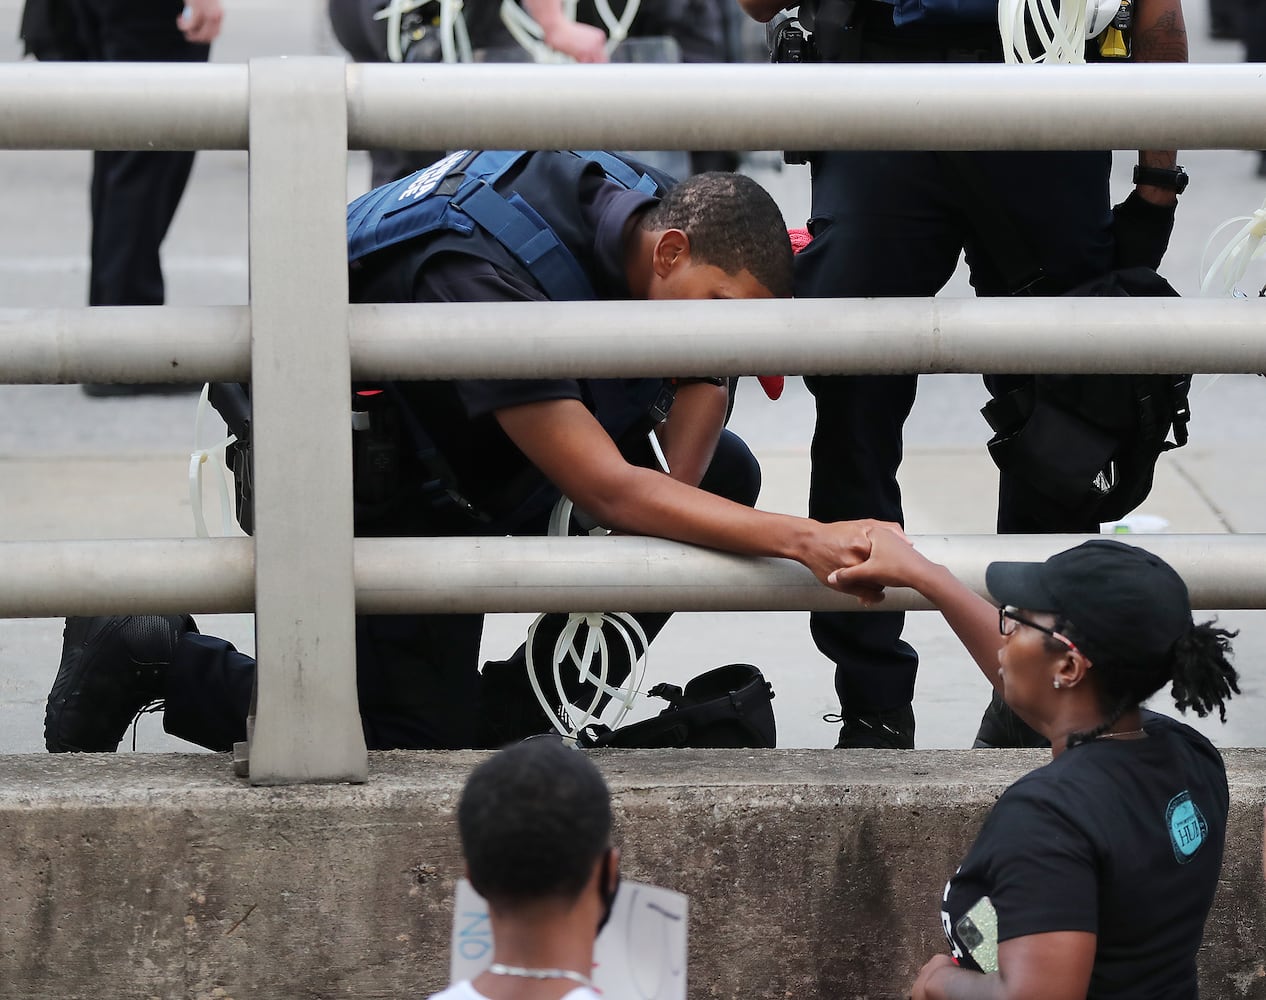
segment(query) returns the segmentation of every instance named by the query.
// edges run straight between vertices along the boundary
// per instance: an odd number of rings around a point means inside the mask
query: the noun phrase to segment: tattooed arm
[[[1132,32],[1132,61],[1137,62],[1188,62],[1187,34],[1180,0],[1139,0],[1135,3]],[[1173,168],[1177,161],[1177,150],[1140,150],[1138,164],[1148,167]],[[1154,204],[1173,205],[1178,198],[1174,192],[1148,185],[1139,185],[1137,189],[1140,195]]]

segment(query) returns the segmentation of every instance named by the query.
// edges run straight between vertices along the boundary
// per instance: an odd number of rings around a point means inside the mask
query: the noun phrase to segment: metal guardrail
[[[741,375],[760,370],[803,374],[918,373],[1135,372],[1256,373],[1266,371],[1266,302],[1254,300],[1040,298],[851,300],[846,309],[827,299],[696,302],[559,302],[528,305],[439,303],[421,309],[409,304],[351,305],[346,314],[353,375],[358,378],[555,377],[635,377],[671,372]],[[0,374],[10,383],[133,380],[200,381],[244,380],[250,376],[250,307],[110,307],[54,310],[0,309]],[[1022,325],[1026,337],[1017,341],[1013,332]],[[618,337],[594,332],[619,329]]]
[[[342,404],[350,375],[411,377],[651,374],[660,371],[754,372],[1146,371],[1251,372],[1266,370],[1262,306],[1255,302],[1041,300],[927,300],[675,303],[670,336],[662,303],[349,307],[344,246],[345,152],[348,147],[811,148],[921,149],[1260,148],[1266,145],[1266,74],[1260,65],[1027,67],[981,66],[347,66],[335,59],[286,57],[237,66],[12,64],[0,66],[0,148],[250,149],[250,307],[0,310],[0,382],[253,379],[256,414],[256,534],[254,539],[0,543],[0,616],[114,612],[256,610],[259,680],[248,772],[253,784],[366,779],[367,759],[355,701],[353,610],[563,610],[595,603],[631,609],[806,609],[856,606],[821,587],[797,564],[724,555],[652,539],[352,539],[350,449]],[[1185,575],[1201,607],[1266,607],[1262,537],[1154,536],[1148,540]],[[1068,543],[1059,536],[924,538],[919,544],[979,589],[990,558],[1044,556]],[[1027,329],[1022,353],[1007,346],[1020,323]],[[888,607],[917,607],[911,594],[892,594]],[[495,586],[485,579],[490,559],[499,562]],[[1102,114],[1103,93],[1112,93],[1112,114]],[[444,564],[442,583],[426,571]]]
[[[353,571],[357,610],[364,614],[577,611],[619,608],[626,611],[715,611],[856,610],[856,601],[822,586],[805,567],[784,559],[738,557],[656,538],[481,538],[477,549],[468,538],[356,539]],[[0,543],[0,606],[11,618],[128,613],[140,607],[151,613],[242,613],[255,609],[256,566],[250,538]],[[1183,570],[1194,608],[1219,609],[1266,608],[1266,535],[1148,535],[1146,546]],[[983,594],[985,566],[998,559],[1040,560],[1083,539],[1073,535],[920,535],[917,546],[931,558],[948,565],[970,586]],[[918,610],[930,606],[913,591],[893,589],[882,610]],[[487,572],[494,557],[496,574]],[[443,566],[442,578],[431,570]]]

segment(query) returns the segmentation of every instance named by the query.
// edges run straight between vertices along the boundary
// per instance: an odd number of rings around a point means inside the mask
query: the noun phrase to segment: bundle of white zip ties
[[[1120,0],[1068,0],[1059,4],[1053,0],[998,0],[998,23],[1006,63],[1085,64],[1085,43],[1109,26],[1120,8]],[[1038,46],[1036,50],[1030,48],[1030,28]]]
[[[529,682],[538,701],[555,730],[573,744],[581,731],[600,720],[605,707],[604,700],[609,697],[618,709],[608,726],[617,728],[635,705],[645,673],[649,643],[644,631],[634,617],[628,613],[582,612],[571,613],[552,650],[552,674],[555,696],[547,696],[538,674],[533,654],[536,633],[546,616],[539,615],[529,628],[526,643],[526,666]],[[580,683],[592,685],[595,693],[587,706],[574,706],[567,696],[561,673],[563,666],[569,659],[576,670]],[[568,536],[574,507],[571,500],[563,496],[551,512],[548,534],[552,536]],[[629,673],[620,686],[609,684],[611,646],[607,632],[612,632],[626,655],[620,659],[630,665]],[[587,532],[592,535],[606,534],[606,528],[592,527]]]
[[[1201,255],[1200,278],[1200,295],[1219,296],[1248,297],[1239,287],[1250,264],[1266,257],[1266,201],[1249,216],[1234,217],[1225,221],[1214,230],[1207,241]],[[1209,258],[1212,249],[1227,230],[1239,223],[1240,227],[1210,263]]]

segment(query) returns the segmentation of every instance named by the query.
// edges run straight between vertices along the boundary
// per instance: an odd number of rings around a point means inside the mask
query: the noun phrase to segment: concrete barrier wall
[[[446,984],[453,884],[462,872],[452,813],[463,782],[479,753],[372,753],[369,785],[253,789],[233,778],[226,757],[202,755],[0,756],[0,997],[57,1000],[113,998],[399,998],[424,996]],[[920,964],[944,945],[939,926],[939,894],[995,798],[1014,778],[1047,759],[1045,752],[607,751],[594,755],[612,784],[626,876],[678,889],[690,896],[690,997],[793,997],[797,1000],[904,997]],[[1262,805],[1266,795],[1266,750],[1227,751],[1233,809],[1223,878],[1202,953],[1202,996],[1266,998],[1266,891],[1261,874]]]

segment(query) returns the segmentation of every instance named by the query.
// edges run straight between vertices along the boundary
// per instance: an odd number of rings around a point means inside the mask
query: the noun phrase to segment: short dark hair
[[[769,193],[751,178],[738,173],[708,172],[693,176],[670,189],[659,203],[646,212],[640,222],[641,228],[651,231],[679,229],[689,237],[692,258],[699,262],[719,267],[729,275],[736,275],[745,269],[776,297],[789,297],[792,292],[792,247],[781,212]]]
[[[589,879],[597,862],[609,847],[612,822],[609,792],[600,772],[582,751],[576,750],[551,737],[538,737],[507,747],[476,767],[467,781],[457,808],[462,848],[473,887],[493,906],[510,907],[544,899],[575,900]]]

